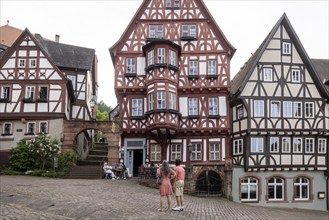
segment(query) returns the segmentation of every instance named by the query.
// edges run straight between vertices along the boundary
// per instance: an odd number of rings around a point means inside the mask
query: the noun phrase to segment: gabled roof
[[[23,30],[13,27],[8,24],[7,25],[1,26],[0,29],[0,45],[3,45],[8,47],[12,46],[12,45],[20,35],[23,31]]]
[[[42,47],[52,59],[57,66],[67,68],[71,68],[85,70],[92,70],[94,61],[95,51],[96,50],[92,49],[81,47],[65,44],[60,43],[52,41],[46,40],[37,34],[36,38]]]
[[[311,75],[312,78],[319,91],[324,97],[328,97],[329,95],[321,81],[312,63],[300,41],[291,24],[286,14],[284,13],[272,29],[268,35],[259,47],[231,81],[231,94],[235,96],[239,94],[244,88],[256,66],[263,53],[268,46],[268,45],[280,26],[283,25],[289,35],[292,42]]]
[[[190,1],[195,1],[196,4],[199,8],[204,14],[206,18],[208,18],[209,22],[208,22],[211,27],[212,27],[214,32],[219,39],[223,42],[223,47],[228,50],[232,58],[236,50],[229,42],[208,10],[203,0],[192,0]],[[114,59],[116,55],[116,50],[118,46],[122,40],[127,38],[130,34],[130,32],[134,27],[134,25],[137,19],[142,16],[142,15],[149,4],[151,0],[143,0],[142,4],[141,5],[137,11],[127,27],[124,32],[121,36],[119,40],[110,48],[109,49],[111,56],[113,64],[114,64]]]

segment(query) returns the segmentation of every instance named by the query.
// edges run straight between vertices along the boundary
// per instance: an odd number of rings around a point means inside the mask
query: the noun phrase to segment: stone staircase
[[[89,153],[86,159],[77,161],[77,166],[73,167],[64,177],[64,178],[71,179],[98,179],[102,178],[103,173],[103,169],[102,169],[104,161],[105,162],[107,162],[108,147],[107,143],[97,143],[94,148],[90,149]]]

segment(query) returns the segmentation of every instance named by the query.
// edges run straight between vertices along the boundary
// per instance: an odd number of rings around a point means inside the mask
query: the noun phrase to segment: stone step
[[[89,152],[90,155],[107,155],[108,151],[106,150],[99,150],[91,149]]]
[[[103,175],[103,173],[102,166],[90,166],[85,165],[87,166],[76,166],[71,169],[64,177],[64,178],[69,179],[101,179]]]

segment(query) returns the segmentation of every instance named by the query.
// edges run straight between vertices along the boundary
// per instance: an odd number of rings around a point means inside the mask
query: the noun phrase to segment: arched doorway
[[[221,179],[219,174],[216,172],[212,170],[206,170],[208,171],[203,171],[198,177],[196,183],[196,188],[195,193],[199,195],[223,195],[223,188],[222,179]]]

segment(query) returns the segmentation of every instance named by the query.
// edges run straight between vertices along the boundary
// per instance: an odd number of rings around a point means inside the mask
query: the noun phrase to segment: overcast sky
[[[10,25],[21,29],[27,28],[33,33],[38,33],[49,39],[54,39],[56,34],[60,35],[60,42],[95,49],[98,57],[99,92],[98,101],[102,100],[108,105],[115,107],[117,103],[114,93],[114,70],[108,50],[120,37],[142,2],[142,0],[118,0],[48,1],[32,1],[0,0],[1,26],[6,25],[8,19]],[[329,59],[329,49],[328,42],[329,0],[305,0],[301,1],[291,0],[284,0],[270,1],[266,0],[258,1],[218,0],[204,0],[213,17],[229,41],[237,50],[231,61],[231,79],[262,42],[281,16],[285,12],[310,58]]]

